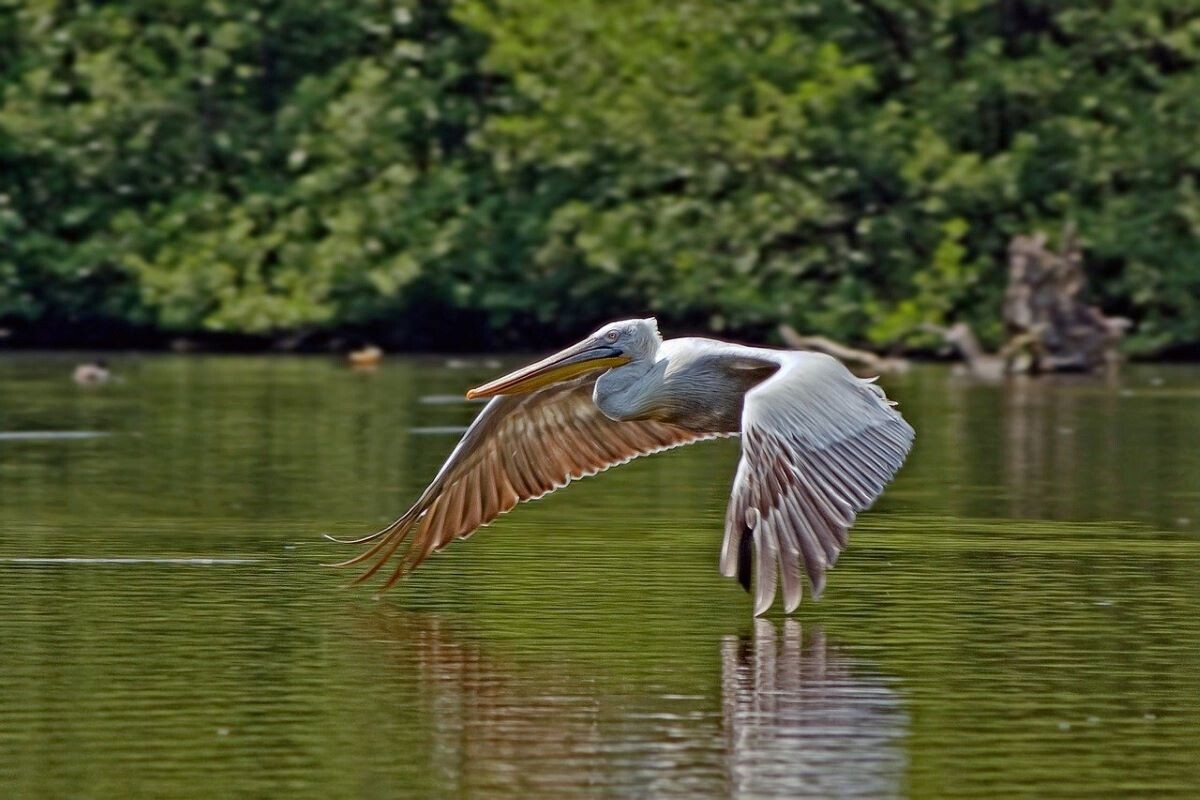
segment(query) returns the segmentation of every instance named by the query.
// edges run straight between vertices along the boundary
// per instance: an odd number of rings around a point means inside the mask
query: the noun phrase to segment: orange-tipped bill
[[[618,348],[589,338],[580,343],[540,361],[468,391],[466,395],[468,399],[484,398],[502,395],[527,393],[551,384],[560,382],[594,370],[611,368],[628,363],[631,359]]]

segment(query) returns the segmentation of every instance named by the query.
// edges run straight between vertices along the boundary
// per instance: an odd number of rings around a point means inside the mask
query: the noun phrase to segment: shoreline
[[[13,346],[0,342],[0,360],[7,357],[66,356],[165,356],[196,357],[229,356],[343,358],[356,346],[287,348],[268,345],[257,347],[217,347],[197,345],[184,348],[148,345],[91,345],[78,343],[50,346],[34,344]],[[490,349],[437,347],[385,349],[384,357],[419,357],[472,359],[535,355],[552,348],[514,347]],[[1120,364],[1137,365],[1200,365],[1200,354],[1174,356],[1170,355],[1137,356],[1127,355]],[[925,351],[901,352],[902,357],[914,366],[963,364],[962,359]],[[755,345],[785,350],[790,349],[777,343],[769,342]]]

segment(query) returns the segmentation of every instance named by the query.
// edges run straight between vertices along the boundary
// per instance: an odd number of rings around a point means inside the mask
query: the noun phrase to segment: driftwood
[[[962,374],[985,380],[998,380],[1007,374],[1021,373],[1029,371],[1026,366],[1031,358],[1030,353],[1036,349],[1038,344],[1036,337],[1024,334],[1013,337],[999,353],[990,353],[986,351],[969,325],[961,322],[947,328],[930,324],[921,325],[923,331],[936,334],[959,352],[964,362]]]
[[[1005,358],[1001,355],[987,352],[983,347],[969,325],[961,322],[947,328],[931,324],[922,325],[920,330],[940,336],[946,344],[956,349],[963,360],[963,367],[959,373],[983,380],[1000,380],[1008,371]]]
[[[1014,237],[1009,246],[1009,273],[1003,308],[1003,317],[1009,342],[1005,349],[1012,349],[1014,342],[1021,342],[1017,349],[1027,355],[1022,361],[1009,356],[1010,371],[1031,372],[1094,371],[1117,360],[1117,345],[1130,323],[1127,319],[1106,317],[1098,308],[1085,302],[1086,281],[1080,244],[1073,228],[1068,226],[1063,235],[1062,252],[1055,253],[1047,249],[1047,237],[1043,234]]]
[[[783,324],[778,327],[779,336],[790,349],[811,350],[828,354],[851,366],[875,373],[891,373],[907,371],[909,364],[905,359],[881,356],[866,350],[851,347],[822,336],[812,335],[802,335],[789,325]]]
[[[959,351],[965,361],[967,374],[984,379],[998,379],[1004,375],[1049,372],[1091,372],[1118,361],[1117,345],[1130,323],[1126,319],[1106,316],[1097,308],[1084,302],[1086,283],[1080,246],[1072,227],[1064,230],[1062,253],[1054,253],[1047,249],[1047,237],[1043,234],[1014,237],[1009,246],[1008,285],[1003,302],[1003,319],[1008,340],[1001,350],[994,354],[986,352],[969,326],[960,322],[947,328],[933,325],[922,325],[923,330],[936,333]]]

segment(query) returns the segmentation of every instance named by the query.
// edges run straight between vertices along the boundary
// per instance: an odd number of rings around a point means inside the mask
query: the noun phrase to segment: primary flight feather
[[[539,498],[569,482],[641,456],[705,439],[741,434],[742,454],[734,480],[719,563],[722,574],[737,578],[747,590],[755,572],[755,615],[768,610],[780,585],[786,611],[793,611],[801,601],[803,576],[807,576],[814,598],[823,591],[826,571],[845,547],[856,514],[871,505],[905,460],[915,434],[880,388],[851,374],[840,362],[824,354],[750,347],[702,338],[661,339],[654,319],[612,322],[570,348],[468,392],[469,398],[492,397],[414,505],[388,527],[353,542],[370,546],[341,565],[371,564],[354,582],[365,581],[393,561],[385,589],[455,538],[464,538],[523,501]]]

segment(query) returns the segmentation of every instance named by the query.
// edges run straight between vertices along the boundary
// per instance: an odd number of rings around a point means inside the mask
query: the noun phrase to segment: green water
[[[978,385],[926,367],[886,383],[919,433],[913,458],[878,507],[862,518],[821,602],[754,622],[749,598],[715,571],[725,499],[738,451],[737,441],[709,442],[635,462],[516,510],[470,541],[446,550],[385,599],[341,587],[346,575],[318,565],[348,553],[317,534],[366,532],[391,518],[421,489],[456,439],[444,429],[466,424],[477,406],[440,400],[499,372],[496,366],[394,358],[372,374],[319,358],[116,357],[119,383],[85,389],[70,382],[71,356],[11,355],[0,358],[0,432],[95,431],[103,438],[0,440],[0,794],[13,797],[513,797],[1194,797],[1200,795],[1200,369],[1130,366],[1117,378]]]

